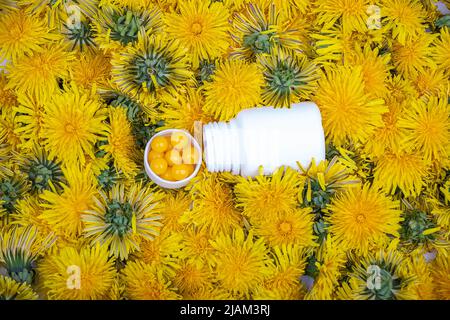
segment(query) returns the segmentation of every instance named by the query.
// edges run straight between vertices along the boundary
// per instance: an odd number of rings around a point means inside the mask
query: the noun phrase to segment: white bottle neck
[[[237,126],[237,122],[234,119],[229,122],[213,122],[208,124],[203,127],[203,136],[205,155],[205,160],[207,168],[210,172],[231,172],[234,174],[240,174],[240,146],[239,131]]]

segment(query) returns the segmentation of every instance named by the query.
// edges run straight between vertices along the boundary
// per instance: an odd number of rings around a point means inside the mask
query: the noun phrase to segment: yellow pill
[[[151,150],[148,155],[148,161],[151,162],[155,159],[162,158],[164,158],[164,153],[158,152],[154,150]]]
[[[154,159],[150,164],[150,167],[152,171],[156,174],[160,176],[166,172],[168,167],[167,161],[165,159],[161,158],[156,158],[158,159]]]
[[[187,146],[188,147],[183,148],[182,155],[182,159],[184,164],[197,164],[199,161],[199,153],[195,147],[191,145]]]
[[[176,149],[181,150],[189,144],[189,138],[185,133],[181,132],[173,132],[170,139],[171,141],[171,145]]]
[[[175,149],[171,149],[165,153],[165,158],[169,165],[170,166],[177,164],[181,164],[183,161],[183,160],[179,151]]]
[[[158,152],[164,152],[169,149],[169,143],[167,138],[162,136],[158,136],[153,139],[151,143],[151,149]]]
[[[184,164],[178,164],[180,165],[175,165],[172,167],[171,168],[171,174],[174,180],[178,181],[187,178],[193,171],[193,167],[192,165]]]
[[[171,168],[169,167],[167,171],[166,169],[166,172],[160,176],[163,179],[169,181],[174,181],[174,180],[171,173]]]

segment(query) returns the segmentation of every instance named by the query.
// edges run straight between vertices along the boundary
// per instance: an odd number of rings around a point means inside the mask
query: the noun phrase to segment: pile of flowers
[[[0,0],[0,61],[5,60],[0,81],[0,299],[450,299],[450,98],[450,18],[440,12],[432,0],[90,0],[82,1]],[[172,127],[193,132],[197,122],[228,121],[244,108],[267,106],[285,108],[298,101],[314,101],[321,110],[327,145],[327,160],[302,168],[281,168],[271,175],[246,178],[228,173],[211,173],[204,167],[185,189],[165,190],[150,182],[142,165],[145,145],[155,132]]]

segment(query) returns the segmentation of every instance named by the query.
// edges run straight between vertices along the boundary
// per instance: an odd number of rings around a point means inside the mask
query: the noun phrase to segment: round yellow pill
[[[182,159],[184,164],[197,164],[199,161],[199,153],[196,148],[192,145],[190,145],[182,149]]]
[[[157,152],[161,152],[162,153],[169,149],[169,143],[167,138],[162,136],[158,136],[153,139],[151,143],[151,149]]]
[[[171,173],[171,168],[169,167],[164,174],[163,173],[160,177],[165,180],[170,181],[174,181],[174,180]]]
[[[165,159],[161,158],[156,158],[158,159],[154,159],[150,164],[150,167],[152,171],[156,174],[160,176],[166,172],[168,167],[167,161]]]
[[[165,153],[165,158],[169,165],[170,166],[177,164],[181,164],[183,160],[179,151],[175,149],[171,149]]]
[[[178,181],[187,178],[193,171],[193,167],[192,165],[184,164],[179,164],[177,165],[173,165],[171,168],[171,174],[174,180]]]
[[[162,158],[164,158],[164,153],[158,152],[154,150],[151,150],[148,155],[148,161],[151,162],[155,159]]]
[[[189,143],[189,138],[186,134],[182,132],[176,131],[177,132],[173,132],[170,138],[171,143],[174,148],[180,150],[187,146]]]

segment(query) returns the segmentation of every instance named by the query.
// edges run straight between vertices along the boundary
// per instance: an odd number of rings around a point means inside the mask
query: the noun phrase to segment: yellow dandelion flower
[[[28,182],[23,174],[19,173],[15,173],[10,169],[13,169],[12,165],[4,166],[7,168],[2,168],[3,175],[0,180],[0,217],[5,215],[7,219],[9,215],[16,212],[15,206],[18,200],[23,198],[29,190],[29,186]]]
[[[8,82],[7,78],[3,70],[0,70],[0,107],[3,109],[8,109],[13,107],[17,105],[18,104],[17,99],[16,93],[12,90],[7,88]]]
[[[69,64],[73,58],[73,54],[65,50],[64,46],[57,44],[51,44],[20,58],[14,63],[7,66],[9,81],[8,88],[13,88],[19,93],[29,93],[41,99],[47,100],[54,94],[59,91],[59,78],[66,79],[68,76]]]
[[[442,95],[440,96],[431,96],[416,100],[413,100],[409,108],[405,112],[403,116],[399,121],[399,125],[407,130],[403,143],[412,150],[419,152],[423,155],[426,160],[432,160],[443,161],[449,157],[450,153],[450,105],[446,96]]]
[[[298,179],[298,173],[294,170],[288,167],[284,173],[284,168],[280,168],[274,172],[271,176],[258,175],[254,179],[250,178],[246,179],[241,177],[238,181],[234,188],[237,201],[237,207],[242,209],[244,215],[252,221],[257,221],[269,219],[277,216],[277,214],[294,210],[297,206],[297,198],[299,190],[300,179]]]
[[[211,82],[207,82],[204,86],[206,100],[203,109],[207,112],[216,116],[219,120],[223,121],[231,119],[240,111],[245,108],[249,108],[258,104],[260,100],[261,90],[263,83],[263,77],[261,72],[258,68],[256,64],[251,64],[238,60],[227,60],[219,64],[213,76]]]
[[[192,72],[189,67],[188,58],[184,49],[174,40],[168,40],[164,37],[160,35],[153,35],[149,37],[139,33],[139,39],[135,46],[128,46],[121,51],[114,54],[112,61],[112,79],[118,86],[124,92],[142,100],[147,96],[154,97],[163,98],[168,95],[176,95],[176,89],[180,86],[187,83],[193,76]]]
[[[327,75],[321,79],[315,99],[321,111],[324,128],[327,138],[335,145],[339,146],[349,140],[356,142],[365,142],[370,136],[376,128],[382,126],[382,114],[388,111],[384,103],[383,99],[374,99],[365,93],[364,78],[360,67],[353,68],[338,66],[336,68],[328,70]]]
[[[159,117],[165,122],[161,129],[170,129],[174,128],[188,130],[192,135],[199,124],[204,124],[214,121],[213,117],[203,110],[204,98],[200,91],[192,88],[187,88],[185,93],[181,94],[175,99],[168,99],[167,103],[159,108],[160,112]]]
[[[312,92],[317,89],[317,81],[319,77],[317,65],[309,61],[305,55],[296,54],[292,51],[275,50],[271,55],[260,55],[257,60],[263,68],[263,72],[265,83],[263,89],[262,97],[264,104],[277,107],[288,107],[293,103],[299,102],[301,98],[308,100]]]
[[[284,12],[280,7],[272,3],[263,3],[259,4],[254,2],[246,4],[245,8],[235,12],[233,16],[231,37],[235,43],[236,48],[233,48],[231,55],[241,59],[250,61],[254,61],[257,56],[263,54],[271,54],[274,48],[279,47],[283,49],[290,49],[295,51],[299,51],[302,45],[299,39],[301,35],[298,29],[281,19]]]
[[[183,239],[184,243],[183,254],[187,257],[189,257],[189,261],[198,265],[207,265],[211,260],[214,253],[214,249],[211,244],[213,238],[210,234],[209,231],[204,228],[201,229],[190,227],[183,234]]]
[[[413,97],[417,97],[417,93],[412,83],[409,79],[405,79],[400,75],[395,75],[388,78],[385,83],[387,89],[385,97],[386,104],[390,106],[394,104],[399,105]]]
[[[431,267],[432,272],[432,276],[434,284],[434,291],[438,299],[450,300],[450,256],[442,254],[438,254],[437,258],[433,262]]]
[[[314,49],[317,56],[314,61],[316,63],[322,65],[333,65],[338,62],[346,61],[347,57],[354,55],[355,48],[359,46],[358,42],[355,41],[355,35],[352,33],[344,33],[341,26],[337,26],[327,30],[323,30],[319,33],[315,33],[311,34],[311,38],[315,41],[315,45]]]
[[[361,68],[364,84],[365,92],[374,97],[383,97],[386,93],[385,81],[389,75],[390,68],[389,64],[390,60],[390,54],[386,54],[380,55],[378,47],[372,50],[369,45],[365,45],[363,49],[356,47],[355,54],[348,59],[349,64],[355,66],[361,66]]]
[[[406,196],[418,196],[425,184],[424,180],[427,174],[427,165],[423,160],[421,156],[414,153],[403,152],[395,153],[386,152],[377,159],[375,168],[374,169],[374,185],[381,186],[386,193],[393,194],[400,190]]]
[[[401,44],[405,44],[406,40],[413,38],[422,31],[423,27],[422,23],[424,23],[424,14],[421,3],[416,0],[383,0],[381,3],[382,7],[380,11],[381,14],[384,19],[384,28],[392,29],[392,38],[397,39]]]
[[[446,27],[442,27],[440,33],[440,37],[436,40],[434,50],[433,57],[440,69],[445,70],[447,75],[450,74],[450,28]]]
[[[33,290],[31,286],[25,283],[20,283],[11,278],[7,277],[3,275],[0,275],[0,300],[37,300],[38,296]]]
[[[353,31],[364,32],[367,28],[367,21],[368,17],[367,8],[370,2],[366,0],[322,0],[317,3],[317,6],[314,11],[317,15],[316,23],[322,26],[322,30],[328,30],[339,20],[342,25],[344,34]]]
[[[212,280],[212,275],[209,269],[204,265],[200,265],[187,259],[188,260],[183,261],[180,267],[173,278],[174,285],[178,288],[183,296],[184,298],[186,295],[195,294],[196,291],[206,290],[204,289],[213,291]]]
[[[162,271],[157,269],[154,267],[146,264],[140,261],[126,263],[128,264],[121,272],[123,280],[125,281],[125,290],[124,294],[126,298],[133,300],[177,300],[181,298],[176,292],[175,288],[171,287],[171,282],[164,277]]]
[[[352,257],[351,262],[352,268],[348,275],[349,297],[353,300],[382,300],[417,299],[414,293],[413,289],[416,279],[408,266],[408,262],[400,252],[389,250],[380,250],[375,253],[371,253],[368,257]],[[379,275],[379,282],[375,282],[372,278],[374,274]]]
[[[44,23],[44,21],[34,16],[28,14],[21,10],[13,10],[0,16],[0,42],[2,45],[0,48],[0,57],[14,61],[23,56],[39,50],[40,46],[48,42],[57,40],[58,36],[49,32]]]
[[[79,54],[78,58],[71,65],[71,77],[75,83],[77,85],[86,89],[90,89],[94,84],[97,86],[107,86],[108,81],[110,77],[111,69],[110,57],[100,52],[95,52],[93,53]]]
[[[200,60],[205,59],[210,60],[219,57],[226,52],[229,45],[227,40],[228,22],[229,13],[225,6],[221,3],[210,3],[199,0],[191,0],[189,1],[180,2],[178,6],[179,14],[175,13],[169,14],[165,17],[167,27],[169,35],[174,38],[179,40],[182,45],[188,48],[192,56],[193,67],[198,68]]]
[[[38,229],[32,226],[23,227],[17,226],[4,228],[0,234],[0,264],[2,264],[6,270],[6,275],[19,282],[23,282],[28,284],[32,283],[35,277],[35,265],[38,258],[42,256],[47,249],[51,247],[55,240],[54,236],[50,235],[46,237],[40,237]]]
[[[240,228],[242,223],[242,219],[239,212],[234,206],[232,190],[228,185],[220,180],[216,174],[203,173],[199,177],[197,183],[193,184],[190,192],[192,196],[192,209],[186,213],[185,217],[183,217],[182,222],[192,221],[193,224],[202,228],[206,228],[212,235],[216,235],[221,232],[228,233],[236,228]]]
[[[133,137],[131,125],[127,119],[126,110],[123,108],[109,108],[109,116],[110,124],[108,128],[107,140],[107,144],[101,146],[101,149],[108,153],[114,159],[114,166],[119,170],[127,177],[133,177],[137,172],[137,165],[133,159],[135,144],[134,135]]]
[[[412,290],[419,300],[434,300],[437,298],[435,293],[435,289],[431,272],[431,263],[426,262],[425,258],[422,252],[412,253],[410,258],[411,268],[412,273],[416,276],[417,280],[415,284],[412,286]]]
[[[335,290],[339,282],[338,281],[343,272],[343,270],[347,261],[345,252],[331,237],[327,237],[322,243],[313,266],[317,269],[317,274],[314,279],[313,287],[305,294],[305,299],[310,300],[329,300],[333,298]]]
[[[12,109],[18,114],[16,119],[22,124],[14,131],[19,135],[22,142],[20,147],[28,149],[32,149],[34,145],[43,143],[43,134],[42,136],[44,117],[44,108],[45,102],[38,98],[25,94],[20,94],[18,97],[18,105]]]
[[[2,131],[5,136],[5,142],[12,150],[17,151],[21,148],[21,137],[18,131],[21,126],[18,120],[20,115],[15,109],[8,111],[2,111],[0,108],[0,131]]]
[[[263,239],[255,239],[251,231],[246,237],[242,229],[236,229],[230,234],[226,235],[222,234],[215,239],[212,244],[216,252],[211,262],[215,267],[215,277],[221,287],[232,292],[234,294],[248,298],[253,289],[270,275],[270,271],[269,267],[272,263],[267,258],[268,251],[264,243]]]
[[[43,264],[39,269],[42,278],[43,286],[47,291],[48,298],[54,300],[90,300],[103,299],[108,295],[113,283],[116,273],[113,261],[109,259],[107,249],[98,245],[93,247],[85,246],[81,249],[77,249],[72,247],[66,247],[62,249],[56,254],[47,256],[53,268],[47,268]]]
[[[425,68],[423,73],[412,74],[410,78],[419,96],[428,95],[437,95],[441,94],[446,93],[450,85],[450,81],[447,75],[446,76],[442,69],[437,69]]]
[[[57,234],[64,235],[71,238],[77,237],[81,235],[83,225],[81,217],[84,211],[90,208],[93,204],[92,198],[96,192],[96,182],[89,166],[85,168],[75,165],[68,167],[63,167],[63,172],[67,182],[61,184],[63,190],[61,194],[54,187],[50,190],[44,190],[40,197],[44,201],[41,205],[44,209],[42,213],[39,217],[48,223]]]
[[[161,214],[163,220],[162,221],[163,225],[162,230],[164,232],[179,232],[184,231],[185,227],[180,220],[184,213],[189,210],[192,202],[188,194],[182,191],[179,191],[175,193],[167,193],[162,202],[160,214]]]
[[[106,134],[107,127],[104,121],[106,118],[106,111],[103,106],[97,99],[79,91],[75,86],[71,90],[61,94],[54,95],[50,101],[45,106],[45,116],[43,122],[43,127],[42,134],[44,138],[45,149],[48,151],[51,158],[56,156],[67,163],[74,163],[78,161],[84,165],[87,156],[95,159],[94,150],[94,144],[102,137]]]
[[[315,235],[313,237],[313,222],[314,216],[311,212],[311,208],[303,208],[301,209],[291,210],[280,212],[274,217],[270,216],[265,218],[258,219],[254,224],[255,230],[255,234],[264,238],[270,246],[295,245],[302,247],[314,246]]]
[[[329,216],[325,219],[330,225],[328,229],[334,240],[340,246],[347,249],[354,249],[363,254],[367,254],[370,248],[389,240],[389,236],[399,237],[400,222],[402,221],[401,214],[398,201],[394,201],[390,199],[376,189],[366,184],[361,188],[350,188],[344,193],[340,194],[333,200],[329,206]]]
[[[163,274],[171,279],[175,274],[176,270],[180,268],[180,259],[182,256],[183,242],[182,244],[183,239],[182,235],[178,233],[171,233],[163,232],[153,240],[145,240],[140,243],[140,251],[136,253],[136,257],[141,261],[149,265],[155,266],[156,269],[163,270]]]
[[[140,249],[139,244],[142,240],[153,240],[161,227],[159,211],[159,202],[162,198],[163,194],[141,184],[134,184],[125,190],[125,184],[116,184],[108,194],[99,190],[99,196],[94,196],[92,209],[85,209],[82,218],[85,226],[84,231],[84,235],[89,238],[95,243],[99,243],[103,246],[109,248],[109,253],[117,258],[123,260],[128,258],[128,254]]]
[[[392,49],[392,60],[395,67],[402,75],[407,76],[425,72],[425,67],[435,68],[437,63],[431,58],[432,52],[431,46],[435,38],[435,35],[430,33],[422,32],[422,33],[413,38],[407,39],[404,44],[402,44],[395,40]]]

